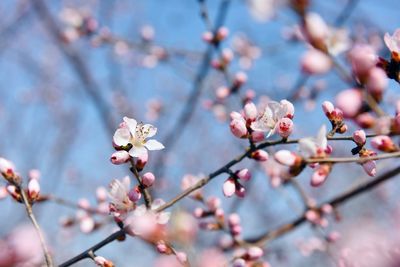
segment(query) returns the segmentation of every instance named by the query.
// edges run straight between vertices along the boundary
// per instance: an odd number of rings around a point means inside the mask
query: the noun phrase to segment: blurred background
[[[112,135],[124,116],[155,125],[159,129],[155,138],[165,144],[166,149],[151,153],[146,170],[157,173],[157,184],[151,193],[166,200],[181,192],[181,179],[186,174],[209,174],[242,152],[248,142],[234,138],[229,129],[229,112],[241,110],[243,97],[254,92],[256,103],[271,99],[276,100],[290,98],[296,107],[294,137],[314,136],[322,124],[330,125],[319,107],[324,100],[333,99],[338,92],[349,87],[333,70],[322,76],[306,76],[300,69],[300,58],[308,47],[297,37],[299,18],[285,1],[261,0],[219,0],[205,1],[211,25],[218,23],[230,29],[227,37],[216,50],[202,40],[202,34],[210,28],[200,14],[201,6],[197,0],[95,1],[0,1],[0,124],[1,130],[0,155],[14,162],[20,174],[25,177],[31,168],[41,171],[41,191],[76,203],[83,197],[96,206],[96,189],[101,186],[107,187],[112,179],[130,175],[128,167],[112,165],[109,159],[112,152]],[[330,228],[341,233],[342,240],[325,248],[320,233],[306,224],[277,240],[267,244],[265,258],[272,266],[336,266],[338,257],[349,247],[348,257],[378,258],[399,245],[398,220],[400,214],[397,181],[393,180],[376,189],[355,199],[340,208],[342,220],[331,224]],[[264,165],[246,159],[237,166],[252,169],[254,179],[246,185],[248,195],[243,199],[223,198],[221,188],[225,177],[218,177],[204,188],[205,195],[222,197],[226,212],[236,210],[243,218],[243,237],[250,237],[277,227],[297,217],[304,210],[299,196],[291,186],[272,187]],[[382,41],[385,32],[392,33],[400,24],[398,13],[400,3],[396,0],[354,0],[320,1],[310,1],[310,10],[321,15],[329,25],[344,27],[350,43],[359,42],[372,44],[382,56],[388,58],[389,54]],[[90,233],[82,233],[77,224],[67,228],[60,226],[60,219],[75,216],[76,210],[51,202],[34,205],[34,210],[54,252],[56,262],[60,263],[96,243],[115,229],[115,224],[108,223]],[[320,203],[347,189],[352,185],[368,179],[357,164],[346,164],[333,170],[327,183],[316,189],[309,186],[311,171],[304,171],[297,179],[304,189]],[[112,260],[117,266],[150,266],[158,256],[154,249],[132,237],[124,242],[110,244],[98,253]],[[246,72],[248,79],[238,93],[223,101],[216,100],[216,89],[227,84],[227,77],[209,65],[226,48],[233,50],[234,58],[228,69],[228,80],[239,72]],[[7,198],[0,202],[0,234],[5,237],[18,225],[29,223],[23,208]],[[184,245],[190,257],[196,257],[196,253],[218,242],[221,234],[203,231],[191,245]],[[399,98],[398,84],[391,81],[385,93],[382,108],[392,115],[395,101]],[[192,199],[184,199],[172,208],[173,212],[191,212],[197,205]],[[349,144],[334,143],[335,156],[350,156]],[[378,164],[378,174],[393,164],[393,160]],[[344,53],[338,55],[338,61],[351,70]],[[349,134],[358,127],[349,121]],[[94,220],[104,223],[108,218],[100,216]],[[82,261],[78,266],[88,266],[92,262]]]

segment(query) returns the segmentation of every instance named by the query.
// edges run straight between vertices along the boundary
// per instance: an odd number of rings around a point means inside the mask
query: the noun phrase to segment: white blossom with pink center
[[[293,106],[290,102],[286,100],[282,100],[281,102],[270,101],[265,108],[263,113],[259,116],[257,118],[252,124],[251,122],[251,128],[255,131],[267,132],[267,138],[273,134],[277,131],[277,126],[280,121],[285,118],[292,118],[293,116],[294,110]]]
[[[124,121],[116,131],[113,137],[114,143],[118,146],[125,146],[131,143],[132,147],[129,151],[130,156],[135,157],[139,157],[145,154],[147,154],[147,150],[159,150],[164,149],[164,146],[159,142],[153,139],[147,140],[146,139],[154,136],[157,132],[157,128],[150,124],[137,123],[137,121],[128,117],[124,117],[123,120]]]
[[[121,180],[114,179],[109,185],[110,189],[109,193],[110,203],[110,212],[116,217],[121,219],[125,216],[127,212],[131,211],[135,207],[135,203],[130,200],[128,194],[130,190],[130,179],[127,175]]]

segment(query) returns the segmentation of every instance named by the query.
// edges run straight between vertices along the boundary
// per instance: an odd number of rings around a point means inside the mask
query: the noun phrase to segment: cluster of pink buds
[[[239,138],[250,138],[251,141],[258,142],[264,140],[264,133],[267,133],[267,137],[277,132],[281,137],[286,139],[293,132],[293,123],[292,119],[294,115],[294,108],[293,104],[286,100],[282,100],[280,103],[273,101],[269,101],[263,112],[260,115],[256,106],[253,102],[246,103],[242,112],[233,112],[230,114],[231,118],[230,128],[232,133]]]
[[[76,9],[69,8],[65,8],[61,13],[61,17],[62,21],[66,24],[66,28],[63,33],[64,41],[68,43],[76,40],[80,37],[85,36],[90,36],[98,30],[98,21],[93,17],[91,15]]]
[[[348,54],[348,58],[352,65],[353,72],[357,78],[358,82],[362,85],[364,85],[367,91],[374,97],[376,101],[381,101],[383,93],[388,83],[387,76],[385,72],[381,67],[377,67],[378,59],[375,50],[371,46],[367,45],[356,45]]]
[[[232,61],[234,57],[232,50],[228,48],[226,48],[222,50],[222,51],[219,59],[216,59],[211,62],[211,66],[216,69],[222,71],[224,71],[227,67]]]
[[[371,143],[372,147],[381,151],[386,152],[394,152],[399,151],[399,150],[398,146],[394,144],[393,140],[388,136],[384,135],[379,135],[381,136],[377,136],[371,139]]]
[[[347,130],[347,126],[344,122],[344,118],[342,110],[334,106],[331,102],[325,100],[322,104],[322,108],[326,116],[329,120],[331,122],[332,128],[333,131],[341,134],[346,132]]]
[[[220,27],[215,33],[213,33],[209,31],[205,32],[202,37],[204,41],[210,44],[218,45],[221,41],[225,40],[229,34],[229,32],[228,28],[224,27]]]
[[[377,152],[365,148],[366,140],[366,133],[362,130],[358,130],[353,133],[353,140],[356,144],[358,146],[352,149],[352,155],[358,154],[360,158],[375,156]],[[377,136],[371,140],[371,144],[374,148],[383,150],[387,149],[392,152],[397,151],[397,147],[395,146],[390,138],[386,136]],[[368,175],[372,176],[376,176],[376,163],[374,160],[370,160],[362,163],[363,168]]]
[[[177,251],[170,245],[163,240],[161,240],[156,242],[156,247],[157,251],[161,254],[169,255],[174,254],[176,258],[176,259],[182,266],[186,266],[188,263],[188,258],[186,253],[181,251]]]
[[[245,168],[234,173],[224,182],[223,187],[223,192],[226,197],[230,197],[234,195],[235,194],[239,197],[243,198],[245,195],[245,191],[246,191],[244,187],[240,182],[241,181],[246,182],[250,180],[251,178],[251,174],[249,170]]]
[[[240,217],[237,213],[233,213],[229,215],[228,219],[228,223],[229,231],[233,239],[237,239],[241,234],[242,233],[242,229]]]
[[[236,267],[257,266],[269,266],[269,264],[265,263],[257,262],[263,255],[264,254],[262,249],[258,247],[254,246],[250,247],[243,251],[239,251],[235,254],[239,254],[235,257],[235,259],[232,266]]]
[[[206,206],[206,208],[201,208],[199,207],[194,210],[194,216],[199,219],[209,218],[213,218],[215,220],[209,221],[211,220],[204,220],[199,223],[199,227],[204,230],[218,230],[223,229],[224,217],[224,212],[222,208],[221,207],[221,200],[218,198],[213,196],[208,198],[205,202]]]
[[[329,225],[329,222],[326,216],[332,214],[333,210],[333,207],[329,204],[324,204],[320,209],[316,209],[314,208],[310,209],[305,213],[305,217],[308,221],[314,225],[319,226],[325,228]]]

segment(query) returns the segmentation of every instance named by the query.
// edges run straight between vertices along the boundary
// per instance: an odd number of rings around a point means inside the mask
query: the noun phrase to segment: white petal
[[[316,146],[314,142],[311,138],[304,138],[299,140],[299,146],[300,152],[302,156],[308,158],[313,156],[316,154],[317,150]]]
[[[144,155],[147,154],[147,151],[145,147],[143,146],[134,146],[130,149],[129,154],[133,157],[139,157]]]
[[[162,225],[167,224],[170,218],[171,214],[170,212],[162,212],[158,214],[157,219],[157,223]]]
[[[114,143],[118,146],[123,146],[127,145],[130,141],[131,134],[127,128],[118,128],[114,134],[113,139]]]
[[[164,145],[157,141],[153,139],[146,141],[145,146],[148,150],[160,150],[165,148]]]
[[[326,139],[327,130],[325,125],[322,125],[319,131],[317,136],[316,141],[317,146],[323,149],[324,151],[327,147],[327,137]]]
[[[157,132],[157,128],[150,124],[146,124],[144,125],[143,126],[143,131],[148,134],[146,134],[146,138],[149,138],[154,136]]]
[[[132,134],[133,135],[134,135],[136,131],[137,121],[133,119],[126,117],[124,117],[123,120],[127,125],[129,130]]]

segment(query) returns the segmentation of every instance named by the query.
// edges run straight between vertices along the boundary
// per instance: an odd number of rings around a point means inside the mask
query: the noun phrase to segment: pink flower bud
[[[274,157],[277,162],[283,165],[290,166],[296,165],[295,164],[298,156],[294,153],[288,150],[280,150],[274,154]]]
[[[236,189],[235,180],[233,178],[229,178],[224,182],[223,187],[223,192],[226,197],[230,197],[234,194]]]
[[[250,103],[245,104],[244,109],[245,118],[249,121],[254,121],[257,117],[257,108],[253,102],[248,102]]]
[[[237,174],[236,174],[239,178],[240,179],[244,181],[249,181],[251,178],[251,172],[246,168],[244,169],[243,169],[237,172]]]
[[[260,142],[264,140],[265,139],[264,134],[263,132],[259,131],[253,131],[251,134],[251,138],[253,142]]]
[[[219,198],[215,197],[209,197],[206,202],[206,203],[208,207],[211,211],[215,211],[216,209],[220,207],[221,203],[221,200]]]
[[[156,245],[157,251],[162,254],[166,253],[168,250],[168,248],[164,242],[158,242]]]
[[[246,267],[246,263],[244,259],[240,258],[236,259],[233,261],[232,267]]]
[[[82,198],[78,200],[78,207],[85,210],[85,209],[89,209],[90,208],[90,204],[89,200],[85,198]]]
[[[353,71],[359,78],[362,78],[367,75],[370,69],[376,66],[377,58],[375,51],[371,46],[367,45],[355,45],[350,51],[348,55],[350,61],[352,65]]]
[[[101,267],[114,267],[114,264],[110,261],[106,259],[105,258],[100,256],[96,256],[94,259],[95,264]]]
[[[224,27],[220,27],[217,31],[216,35],[216,39],[219,41],[221,41],[225,39],[229,34],[229,32],[228,28]]]
[[[365,128],[371,128],[375,123],[376,119],[368,112],[366,112],[359,114],[355,119],[355,121],[360,127]]]
[[[247,81],[247,77],[246,73],[242,72],[239,72],[235,74],[233,84],[234,82],[234,87],[238,88],[239,87],[243,85]]]
[[[112,163],[117,165],[125,163],[130,159],[130,156],[128,152],[124,150],[119,150],[121,151],[117,151],[112,154],[110,160]]]
[[[251,261],[257,260],[262,257],[263,253],[263,250],[261,248],[253,246],[248,249],[247,254],[249,258],[249,260],[253,260]]]
[[[311,186],[316,187],[317,187],[323,184],[326,180],[331,170],[331,165],[326,164],[322,164],[318,166],[318,167],[314,172],[311,179]]]
[[[374,177],[376,174],[376,162],[372,160],[368,161],[363,164],[362,163],[363,168],[368,175]]]
[[[230,229],[230,231],[233,236],[239,236],[242,232],[242,227],[239,225],[234,225],[236,226],[232,226]]]
[[[240,183],[236,182],[236,186],[235,193],[238,197],[242,198],[245,197],[246,190],[245,189]]]
[[[147,164],[148,158],[148,153],[144,153],[138,156],[140,157],[137,158],[136,165],[136,169],[139,171],[143,170],[146,164]]]
[[[388,84],[388,79],[386,74],[384,70],[380,68],[376,67],[373,67],[369,72],[368,79],[366,85],[365,85],[367,89],[370,93],[381,94],[387,86]]]
[[[230,124],[230,127],[231,131],[236,137],[241,138],[246,136],[248,132],[245,121],[240,119],[233,119]]]
[[[101,202],[105,202],[106,201],[108,197],[108,193],[105,187],[98,187],[96,190],[96,195],[97,201],[101,203]]]
[[[293,129],[293,122],[291,119],[287,118],[282,118],[278,123],[278,133],[281,137],[286,138],[292,133]]]
[[[208,43],[212,43],[214,38],[213,33],[208,31],[206,32],[204,32],[202,36],[203,41],[207,42]]]
[[[381,135],[382,136],[377,136],[371,139],[371,145],[376,149],[386,152],[392,152],[397,151],[397,147],[396,146],[393,142],[391,138],[389,136]]]
[[[230,89],[225,86],[220,86],[222,87],[217,88],[216,93],[217,98],[221,99],[221,100],[226,98],[228,97],[230,93]]]
[[[341,91],[336,97],[336,104],[340,110],[342,110],[345,117],[351,118],[355,116],[360,111],[362,104],[362,95],[360,90],[354,89],[346,89],[348,90]]]
[[[259,149],[252,153],[251,157],[256,160],[259,161],[267,161],[269,156],[267,152],[263,150]]]
[[[339,232],[333,231],[334,232],[330,232],[327,236],[327,240],[332,243],[338,241],[336,240],[340,239],[341,236]]]
[[[308,210],[305,214],[306,219],[310,222],[315,224],[318,223],[318,222],[320,218],[319,214],[316,211],[312,210]]]
[[[186,265],[187,261],[187,257],[186,253],[182,252],[176,252],[176,257],[179,262],[183,265]]]
[[[324,204],[323,206],[322,204],[321,211],[326,214],[331,214],[333,210],[333,209],[332,205],[328,204]]]
[[[155,177],[153,173],[149,172],[148,172],[144,174],[143,174],[142,178],[142,182],[145,187],[149,187],[152,186],[155,180]]]
[[[193,213],[193,215],[197,218],[201,218],[204,214],[204,210],[201,208],[196,208]]]
[[[80,228],[81,232],[86,233],[86,234],[92,232],[94,230],[95,224],[95,223],[92,217],[88,216],[86,216],[82,218],[80,222]]]
[[[356,144],[361,147],[366,143],[366,135],[364,131],[362,130],[356,130],[353,134],[353,139]]]
[[[39,180],[41,175],[40,171],[36,169],[33,169],[29,171],[28,175],[29,179],[35,179]]]
[[[305,19],[304,27],[305,26],[304,30],[306,35],[310,42],[315,42],[324,40],[328,35],[329,30],[327,25],[323,19],[319,14],[310,12],[306,14]]]
[[[11,176],[15,175],[15,168],[14,164],[10,161],[4,158],[1,158],[0,156],[0,172],[4,175]]]
[[[280,103],[284,108],[285,110],[286,108],[286,112],[285,117],[290,118],[288,119],[293,119],[295,110],[294,105],[292,103],[285,99],[284,99],[280,101]]]
[[[30,199],[31,200],[35,200],[39,197],[40,189],[40,185],[37,179],[30,179],[30,180],[28,184],[28,195]]]
[[[306,73],[307,74],[312,75],[317,74],[317,75],[326,73],[330,70],[332,66],[332,62],[330,58],[324,53],[320,51],[315,49],[311,49],[306,52],[302,57],[300,62],[302,71]]]
[[[133,202],[137,202],[141,197],[141,193],[138,187],[137,186],[133,188],[129,191],[128,196],[128,198]]]
[[[329,119],[329,114],[331,114],[334,110],[335,109],[333,104],[329,101],[324,101],[322,104],[322,108],[324,112],[327,116]]]
[[[222,59],[225,63],[226,64],[230,63],[233,59],[234,56],[232,50],[228,48],[227,48],[223,49],[223,50],[221,54]]]
[[[237,213],[233,213],[229,215],[228,219],[228,223],[230,227],[237,226],[235,225],[240,225],[241,219],[240,221],[240,217]]]

